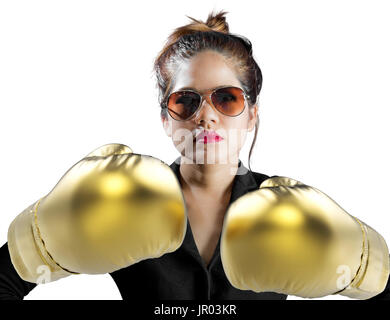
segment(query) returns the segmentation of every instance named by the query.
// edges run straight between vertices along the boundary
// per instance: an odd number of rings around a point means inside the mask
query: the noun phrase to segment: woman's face
[[[169,114],[167,118],[162,117],[163,126],[168,136],[172,138],[173,143],[184,159],[190,163],[205,163],[210,164],[237,163],[240,151],[245,142],[246,138],[247,132],[253,130],[256,121],[257,105],[255,105],[249,109],[247,100],[245,103],[245,109],[240,115],[233,117],[228,116],[221,113],[213,107],[210,100],[205,96],[201,106],[193,117],[185,121],[178,121],[172,118]],[[208,50],[199,53],[188,61],[181,64],[174,77],[174,85],[171,92],[175,92],[184,88],[191,88],[199,92],[204,92],[222,86],[235,86],[243,89],[232,66],[226,60],[222,55],[214,51]],[[223,138],[221,141],[205,143],[195,139],[198,134],[204,130],[209,131],[214,131]]]

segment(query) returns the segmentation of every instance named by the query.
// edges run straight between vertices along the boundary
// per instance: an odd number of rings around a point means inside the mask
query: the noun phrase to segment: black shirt
[[[220,239],[207,267],[200,255],[194,240],[190,224],[187,218],[187,230],[181,247],[174,252],[166,254],[159,258],[144,260],[125,268],[110,273],[118,288],[124,300],[135,300],[139,299],[148,300],[221,300],[285,300],[288,295],[271,292],[265,292],[257,293],[250,290],[240,290],[233,287],[229,282],[224,272],[220,255]],[[13,266],[9,255],[7,243],[0,248],[0,299],[21,299],[38,285],[23,280],[19,276]],[[237,174],[234,178],[230,203],[246,193],[257,189],[268,176],[260,173],[249,171],[239,160],[239,166],[246,174]],[[180,156],[170,166],[179,181]],[[370,299],[390,299],[390,280],[386,289],[382,294]]]

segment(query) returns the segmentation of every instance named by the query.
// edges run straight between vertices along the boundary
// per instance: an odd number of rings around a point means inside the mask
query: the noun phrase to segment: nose
[[[215,126],[215,125],[218,121],[218,111],[211,105],[211,101],[207,101],[210,99],[206,98],[205,98],[202,103],[202,104],[197,112],[197,113],[194,118],[197,124],[202,124],[205,126]]]

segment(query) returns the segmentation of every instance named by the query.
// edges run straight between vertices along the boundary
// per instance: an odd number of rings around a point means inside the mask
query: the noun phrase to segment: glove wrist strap
[[[36,211],[40,200],[31,205],[16,217],[12,222],[8,230],[8,247],[12,263],[19,276],[26,281],[34,283],[46,283],[54,281],[72,274],[58,265],[50,256],[44,248],[44,244],[39,234],[39,230],[36,226]]]
[[[358,299],[368,299],[381,293],[385,289],[389,276],[389,250],[383,237],[377,232],[363,222],[355,218],[362,228],[363,234],[363,244],[362,261],[356,276],[352,281],[350,285],[342,291],[337,293],[346,296]]]

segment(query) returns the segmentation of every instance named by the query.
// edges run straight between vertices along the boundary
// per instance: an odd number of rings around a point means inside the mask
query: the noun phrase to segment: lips
[[[207,131],[205,130],[196,136],[196,141],[202,143],[218,142],[224,139],[220,136],[214,131]]]

